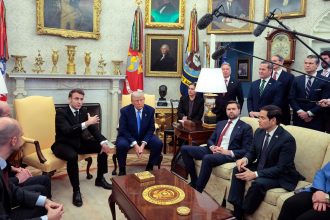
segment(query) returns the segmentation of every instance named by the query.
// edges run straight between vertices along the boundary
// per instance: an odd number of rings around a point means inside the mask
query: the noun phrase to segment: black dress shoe
[[[120,167],[119,170],[119,172],[118,176],[122,176],[126,175],[126,168],[124,167]]]
[[[103,187],[105,189],[111,190],[112,188],[112,184],[108,183],[105,179],[104,177],[102,178],[96,178],[95,182],[95,186]]]
[[[83,203],[80,191],[79,190],[74,192],[73,193],[73,199],[72,201],[73,205],[78,206],[76,207],[80,207],[84,204]]]

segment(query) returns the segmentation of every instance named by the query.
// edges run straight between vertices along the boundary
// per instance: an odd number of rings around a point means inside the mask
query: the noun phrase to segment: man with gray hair
[[[259,68],[259,75],[260,79],[256,80],[257,81],[252,82],[247,100],[247,104],[248,112],[250,117],[258,118],[260,110],[263,106],[270,105],[275,105],[281,108],[282,104],[283,93],[282,84],[271,78],[271,74],[274,66],[270,63],[265,61],[261,61]]]
[[[6,160],[14,152],[19,150],[23,144],[21,127],[16,120],[6,117],[2,117],[0,120],[0,191],[1,198],[0,196],[0,219],[27,219],[34,218],[56,220],[61,219],[64,212],[63,205],[52,201],[37,193],[27,191],[10,183],[8,180],[8,168]],[[19,206],[18,208],[12,209],[11,205],[14,200]]]
[[[177,69],[176,62],[174,58],[170,55],[170,48],[168,44],[162,44],[160,48],[161,56],[152,64],[151,69],[153,71],[176,71]]]
[[[126,162],[128,150],[131,148],[134,148],[138,157],[141,158],[143,154],[145,148],[150,148],[150,154],[148,163],[145,170],[152,170],[154,165],[156,165],[159,161],[163,144],[161,140],[154,134],[155,128],[155,123],[154,119],[155,109],[148,105],[144,104],[145,100],[144,94],[141,92],[133,92],[131,95],[131,104],[122,108],[120,111],[120,115],[119,124],[118,134],[116,142],[116,151],[118,160],[119,168],[119,175],[126,175]]]

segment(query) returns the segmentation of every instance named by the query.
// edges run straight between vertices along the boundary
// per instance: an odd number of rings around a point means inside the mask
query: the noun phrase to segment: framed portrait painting
[[[220,12],[229,14],[230,15],[250,20],[254,20],[254,0],[208,0],[208,13],[212,13],[214,9],[215,9],[221,5],[222,6],[219,10]],[[253,29],[253,25],[252,23],[226,17],[222,16],[213,19],[212,23],[207,27],[207,33],[210,34],[214,33],[215,34],[229,34],[252,33]]]
[[[150,34],[146,34],[146,76],[163,77],[181,77],[182,69],[182,55],[183,35],[168,35]]]
[[[268,16],[270,12],[274,11],[276,9],[275,13],[275,17],[286,18],[290,18],[301,17],[305,16],[306,10],[306,0],[265,0],[265,16]]]
[[[101,4],[101,0],[36,0],[37,22],[37,34],[44,34],[57,35],[70,38],[85,38],[100,39],[100,20]]]
[[[145,26],[148,28],[173,29],[183,29],[184,25],[185,1],[183,0],[145,0]]]
[[[236,79],[240,81],[251,81],[250,64],[250,59],[248,58],[241,58],[237,60],[237,68]]]

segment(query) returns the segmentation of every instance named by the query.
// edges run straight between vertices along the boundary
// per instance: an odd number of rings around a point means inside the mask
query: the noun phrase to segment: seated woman
[[[322,219],[326,220],[330,219],[330,202],[329,198],[330,190],[330,162],[328,162],[322,169],[317,172],[314,178],[313,183],[311,187],[291,197],[285,201],[282,207],[278,220],[291,220],[295,219],[304,220],[315,220],[313,219],[322,220]]]
[[[196,89],[196,83],[193,83],[189,85],[188,90],[188,96],[182,96],[179,103],[177,115],[178,115],[178,120],[183,120],[183,121],[187,120],[191,120],[195,122],[200,121],[203,115],[204,111],[204,100],[200,95],[196,94],[195,87]]]

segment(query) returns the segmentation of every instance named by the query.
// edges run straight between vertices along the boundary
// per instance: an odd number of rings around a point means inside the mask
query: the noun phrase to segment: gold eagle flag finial
[[[142,4],[142,0],[135,0],[137,5],[140,6]]]

